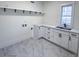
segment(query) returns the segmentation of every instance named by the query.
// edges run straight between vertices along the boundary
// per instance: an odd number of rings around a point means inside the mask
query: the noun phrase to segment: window
[[[61,25],[65,26],[64,25],[64,24],[68,27],[69,27],[73,24],[71,24],[72,16],[72,5],[63,5],[61,8]]]

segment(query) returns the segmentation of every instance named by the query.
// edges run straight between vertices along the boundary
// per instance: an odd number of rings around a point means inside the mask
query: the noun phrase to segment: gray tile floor
[[[11,46],[4,48],[5,49],[0,49],[0,56],[3,57],[74,57],[74,55],[68,52],[61,48],[56,46],[57,45],[51,44],[52,43],[45,41],[47,40],[42,39],[38,40],[40,39],[28,39],[26,40]]]

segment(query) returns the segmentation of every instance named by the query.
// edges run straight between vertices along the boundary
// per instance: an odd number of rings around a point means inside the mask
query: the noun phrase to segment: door
[[[72,33],[70,33],[69,44],[69,50],[70,50],[76,53],[79,51],[77,51],[78,47],[78,34]]]

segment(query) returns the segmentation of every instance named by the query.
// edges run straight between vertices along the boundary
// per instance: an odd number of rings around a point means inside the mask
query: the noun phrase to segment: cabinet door
[[[54,32],[52,28],[50,30],[50,39],[49,39],[52,43],[54,40]]]
[[[68,49],[68,45],[69,35],[67,35],[63,33],[62,32],[61,44],[60,45],[65,48]]]
[[[61,44],[61,32],[60,34],[58,30],[54,30],[54,38],[53,42],[59,45]]]
[[[78,47],[78,34],[70,33],[69,46],[69,50],[70,50],[76,53],[79,51],[77,51]]]
[[[33,34],[34,38],[37,38],[35,39],[39,38],[39,33],[38,35],[39,31],[39,26],[34,25],[34,28],[33,32],[34,30]]]
[[[39,27],[39,36],[40,38],[42,33],[41,32],[41,27]]]
[[[40,27],[39,34],[40,37],[45,37],[45,30],[46,32],[45,27]]]
[[[69,37],[69,33],[62,31],[58,30],[54,30],[54,38],[53,42],[54,42],[61,46],[65,48],[68,48],[68,43]]]
[[[45,33],[45,38],[49,40],[50,38],[50,28],[45,28],[45,32],[44,35]]]
[[[43,36],[42,29],[43,31],[43,27],[39,27],[39,37],[42,37]]]
[[[46,32],[47,28],[45,26],[44,28],[43,26],[42,35],[45,39],[47,36],[46,35],[47,33]]]

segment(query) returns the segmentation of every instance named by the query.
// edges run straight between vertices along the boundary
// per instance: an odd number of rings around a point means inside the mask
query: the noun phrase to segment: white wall
[[[44,10],[43,10],[45,14],[43,18],[43,24],[56,26],[60,25],[60,12],[61,14],[60,9],[61,5],[70,3],[74,3],[75,2],[69,2],[71,1],[67,2],[67,1],[62,2],[64,1],[59,2],[58,0],[58,2],[54,1],[55,2],[51,1],[49,2],[45,2],[44,5]],[[75,11],[74,9],[75,16],[74,19],[73,28],[78,29],[79,29],[79,25],[78,27],[79,23],[79,15],[78,17],[79,13],[78,14],[79,6],[79,2],[75,3],[75,8],[74,7]]]
[[[31,28],[34,24],[37,24],[38,25],[42,23],[42,16],[19,16],[21,15],[17,16],[15,15],[11,16],[13,15],[7,16],[9,15],[5,16],[6,15],[2,16],[0,14],[0,48],[2,48],[16,43],[29,38],[32,37],[32,33]],[[17,2],[7,2],[8,4],[8,6],[12,7],[10,6],[14,6],[11,8],[15,7],[13,8],[17,8],[21,9],[19,8],[23,9],[25,6],[27,10],[38,11],[42,11],[42,9],[41,4],[36,4],[35,2],[35,5],[31,4],[28,5],[29,2],[26,2],[26,6],[23,5],[24,2],[19,2],[21,3]],[[1,5],[5,5],[6,2],[0,2],[0,6],[5,7],[3,6]],[[27,24],[27,27],[22,27],[22,24]],[[36,6],[34,7],[30,8],[32,7],[30,6]],[[39,1],[38,3],[40,3]]]
[[[45,15],[44,16],[43,23],[47,25],[53,25],[54,26],[58,24],[59,15],[58,17],[59,13],[58,10],[59,12],[58,6],[59,8],[59,3],[53,2],[49,1],[51,2],[45,2],[44,5],[44,11]]]
[[[74,15],[75,13],[74,18],[74,23],[73,27],[76,29],[79,29],[79,1],[78,1],[76,2],[75,3],[75,7],[74,12],[75,10]]]

